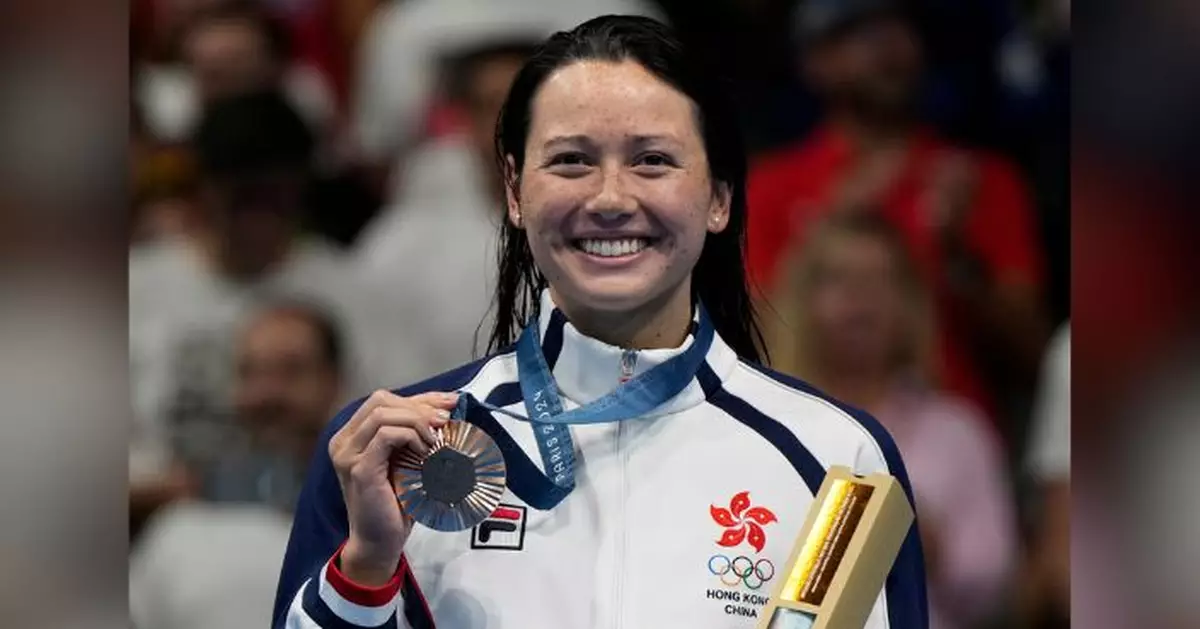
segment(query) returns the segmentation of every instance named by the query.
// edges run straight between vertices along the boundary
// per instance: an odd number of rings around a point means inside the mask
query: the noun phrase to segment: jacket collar
[[[561,395],[567,400],[577,405],[588,404],[618,387],[625,372],[622,363],[627,351],[584,335],[574,327],[552,301],[548,289],[541,293],[538,319],[543,351]],[[695,340],[691,333],[680,347],[665,349],[628,350],[633,359],[631,376],[635,377],[685,351]],[[706,357],[706,364],[722,382],[728,377],[738,360],[736,353],[716,334]],[[678,395],[661,406],[652,414],[657,416],[681,411],[704,401],[705,395],[698,381],[694,377],[692,382]]]

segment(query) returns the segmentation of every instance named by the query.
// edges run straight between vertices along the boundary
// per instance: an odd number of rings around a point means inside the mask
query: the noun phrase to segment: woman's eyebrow
[[[572,135],[564,135],[554,136],[548,139],[543,145],[543,149],[547,151],[562,147],[577,147],[587,150],[595,148],[596,144],[590,137],[582,134],[576,134]]]

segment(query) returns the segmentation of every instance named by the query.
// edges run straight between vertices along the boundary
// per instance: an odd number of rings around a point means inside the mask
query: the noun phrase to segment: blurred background
[[[205,2],[119,3],[78,0],[0,2],[0,479],[1,618],[18,627],[128,627],[131,608],[143,626],[262,626],[262,593],[282,552],[286,506],[310,421],[375,379],[394,386],[468,353],[457,330],[481,318],[462,303],[484,291],[404,278],[414,264],[386,259],[412,250],[424,268],[465,275],[488,255],[416,235],[440,228],[470,237],[491,229],[473,210],[489,192],[466,124],[486,117],[526,42],[466,75],[433,51],[437,42],[469,41],[498,23],[538,23],[538,35],[571,24],[546,24],[544,15],[474,20],[486,7],[450,10],[450,3],[275,2],[291,53],[263,52],[250,27],[249,53],[182,53],[178,31]],[[909,461],[936,464],[921,472],[923,522],[939,521],[939,559],[938,614],[962,623],[1062,626],[1068,578],[1072,618],[1081,628],[1200,628],[1200,506],[1196,462],[1200,461],[1197,215],[1200,3],[1176,0],[1094,0],[1071,7],[1071,64],[1066,63],[1066,1],[918,2],[922,62],[919,119],[952,147],[972,150],[993,203],[1023,184],[1012,234],[993,242],[970,230],[969,250],[1041,296],[1013,298],[1031,331],[1005,357],[1041,355],[1036,385],[1013,386],[1025,369],[928,371],[885,406],[854,371],[909,375],[932,356],[966,355],[970,342],[934,345],[918,338],[968,338],[920,311],[945,291],[929,282],[942,264],[902,221],[918,186],[884,204],[889,226],[867,219],[814,221],[807,249],[778,243],[750,247],[774,340],[777,365],[823,383],[900,426],[958,426],[945,439],[981,455],[971,481],[1001,526],[960,537],[945,509],[953,484],[928,486],[940,462],[909,434],[900,441]],[[875,200],[899,161],[886,151],[848,168],[821,123],[830,122],[829,77],[860,75],[881,48],[852,46],[852,55],[808,55],[788,2],[745,1],[653,4],[719,69],[732,73],[757,165],[758,207],[788,207],[787,163],[817,164],[819,176],[793,179],[797,199],[834,180],[839,193],[765,214],[801,219],[833,200]],[[307,269],[325,259],[377,255],[385,273],[352,304],[401,301],[342,315],[313,295],[275,293],[231,309],[224,359],[194,359],[166,347],[181,312],[215,327],[225,319],[184,303],[243,303],[255,266],[270,266],[278,248],[305,252]],[[427,304],[448,320],[449,355],[389,363],[349,339],[373,321],[388,331],[372,341],[416,344],[399,322]],[[255,132],[278,139],[245,151],[247,111],[280,111],[278,95],[212,109],[205,124],[197,82],[212,94],[281,74],[279,57],[287,58],[287,113]],[[839,97],[843,111],[904,96],[914,54],[895,28],[868,29],[900,63],[883,72],[893,78]],[[294,195],[299,179],[307,191],[300,214],[277,222],[266,213],[215,211]],[[137,307],[134,258],[156,260],[142,277],[182,277],[147,307]],[[227,618],[208,617],[224,576],[246,572]],[[175,248],[143,245],[183,234],[210,259],[208,271]],[[247,60],[230,73],[202,71],[200,58]],[[1070,64],[1070,170],[1066,177],[1066,70]],[[1065,396],[1068,296],[1071,318],[1070,397]],[[386,242],[390,222],[404,244],[370,247],[369,232]],[[980,611],[956,609],[952,593],[967,591]],[[894,340],[894,360],[878,363],[880,339]],[[849,361],[831,361],[830,348],[849,343]],[[131,322],[158,319],[140,342]],[[173,546],[186,570],[163,571]],[[227,463],[215,463],[214,443],[229,443]],[[254,247],[216,234],[253,233]],[[1070,578],[1066,560],[1067,495],[1070,499]],[[427,302],[394,298],[423,286]],[[955,286],[974,266],[957,264]],[[1067,398],[1080,419],[1068,428]]]
[[[327,335],[332,308],[311,295],[277,293],[232,319],[226,339],[231,362],[170,358],[204,376],[182,379],[195,392],[227,377],[225,401],[154,382],[181,379],[131,364],[131,319],[170,316],[134,307],[131,267],[146,243],[181,227],[216,234],[222,220],[245,220],[254,242],[277,242],[272,220],[210,212],[221,204],[201,198],[285,198],[295,187],[297,154],[316,152],[304,200],[342,198],[332,219],[308,208],[294,230],[311,260],[348,255],[390,215],[413,243],[373,249],[385,256],[426,247],[424,268],[465,275],[479,259],[413,234],[436,229],[483,233],[467,181],[488,175],[461,145],[479,142],[458,131],[459,149],[427,141],[486,112],[503,88],[483,79],[451,82],[446,67],[408,49],[452,41],[447,23],[471,39],[475,9],[439,13],[425,3],[386,4],[343,18],[287,19],[289,32],[359,33],[357,45],[330,45],[347,56],[343,93],[298,69],[289,106],[307,124],[313,150],[284,113],[259,133],[289,138],[252,151],[221,149],[247,110],[279,111],[276,96],[213,113],[204,143],[181,129],[202,127],[192,71],[168,41],[193,2],[124,4],[91,0],[16,0],[0,4],[0,424],[0,562],[0,617],[12,627],[126,628],[132,606],[146,626],[191,625],[174,615],[220,590],[222,583],[203,579],[232,564],[249,576],[236,590],[264,588],[281,551],[290,474],[323,400],[350,397],[374,378],[393,386],[456,356],[389,363],[349,340],[362,327],[337,318],[339,335]],[[1042,354],[1036,385],[1008,388],[1009,376],[925,377],[924,396],[905,390],[923,424],[969,426],[947,439],[985,453],[977,485],[1002,526],[988,539],[1015,540],[1018,550],[965,563],[981,572],[941,580],[940,613],[972,624],[950,595],[969,583],[986,616],[1017,626],[1061,626],[1066,592],[1066,507],[1069,494],[1071,618],[1082,628],[1200,628],[1200,490],[1196,489],[1200,368],[1197,148],[1200,144],[1200,4],[1189,0],[1094,0],[1071,7],[1070,168],[1068,176],[1046,165],[1065,164],[1067,81],[1064,39],[1066,2],[918,2],[923,56],[920,118],[946,142],[1002,160],[983,177],[1002,190],[1023,183],[1029,211],[1008,226],[1036,234],[1011,250],[974,234],[968,243],[990,263],[1038,285],[1033,331],[1011,356]],[[851,364],[834,362],[809,325],[854,348],[852,364],[878,366],[879,338],[898,339],[890,373],[912,373],[915,357],[949,352],[912,339],[936,334],[935,319],[903,315],[929,307],[931,253],[905,245],[924,281],[896,254],[897,227],[911,244],[914,230],[893,217],[887,230],[866,220],[827,221],[811,231],[814,247],[752,246],[767,324],[787,331],[777,362],[891,418],[851,377]],[[763,165],[818,135],[833,97],[816,86],[874,56],[857,47],[857,63],[806,63],[788,3],[746,1],[650,4],[738,84],[748,142]],[[482,290],[447,291],[450,281],[423,283],[429,301],[373,306],[356,315],[388,330],[372,340],[411,343],[399,322],[430,303],[438,323]],[[828,139],[794,160],[818,159],[821,177],[794,179],[797,188],[862,176],[838,199],[867,199],[896,164],[885,159],[831,176],[839,163]],[[147,611],[145,575],[162,575],[163,553],[189,524],[204,531],[176,570],[165,574],[161,609]],[[141,273],[192,276],[163,292],[166,301],[252,292],[245,281],[203,281],[179,269]],[[274,164],[276,186],[196,184],[199,162],[221,182],[252,164]],[[200,626],[261,626],[260,599],[214,620],[201,602],[189,617]],[[395,298],[412,263],[379,261],[388,271],[355,304]],[[207,236],[229,245],[219,268],[251,270],[273,249]],[[1070,399],[1077,417],[1066,440],[1065,369],[1068,249],[1070,272]],[[922,490],[923,523],[936,521],[950,489]],[[894,57],[911,65],[911,50],[890,28],[874,30]],[[811,321],[788,319],[788,301],[813,304]],[[499,84],[519,53],[489,63]],[[954,542],[926,543],[945,557],[966,557]],[[315,5],[297,1],[272,4],[310,17]],[[214,464],[213,443],[229,443],[230,463]],[[910,461],[939,463],[916,444],[905,452]],[[452,93],[471,94],[473,106],[443,107]],[[757,167],[756,186],[787,177]],[[886,215],[904,217],[905,195],[898,193]],[[961,546],[980,552],[993,548],[965,534]],[[487,316],[464,312],[448,331]],[[254,487],[253,496],[229,497],[230,486]],[[947,541],[955,524],[945,515],[938,526]],[[767,185],[767,206],[788,206]],[[157,114],[145,106],[147,92],[159,93]],[[341,132],[313,131],[321,119]]]
[[[322,426],[341,405],[376,388],[403,386],[476,357],[475,333],[488,319],[503,194],[492,165],[492,127],[512,77],[536,44],[551,33],[608,12],[652,15],[672,24],[714,72],[731,79],[750,156],[748,257],[774,365],[880,417],[896,439],[912,475],[925,541],[934,629],[1068,627],[1070,248],[1069,4],[1064,0],[713,0],[132,0],[129,31],[128,334],[133,422],[130,453],[130,610],[138,629],[265,627],[288,534],[290,509]]]

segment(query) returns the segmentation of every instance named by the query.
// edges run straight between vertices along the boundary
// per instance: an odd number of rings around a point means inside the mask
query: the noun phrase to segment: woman
[[[898,233],[876,213],[841,216],[818,226],[788,266],[788,271],[771,302],[780,314],[780,326],[768,326],[769,346],[777,368],[805,379],[830,394],[877,417],[894,438],[909,468],[918,510],[929,577],[930,625],[936,629],[962,629],[987,625],[1005,610],[1018,551],[1014,505],[1000,444],[982,413],[968,402],[940,392],[928,380],[932,323],[927,295]]]
[[[276,603],[275,627],[398,626],[561,628],[610,627],[752,628],[783,568],[827,466],[839,464],[906,477],[895,446],[873,419],[831,403],[810,388],[757,367],[756,328],[743,272],[745,159],[734,118],[719,87],[688,61],[673,34],[652,19],[609,16],[552,36],[517,75],[497,125],[497,152],[506,184],[507,204],[491,356],[395,393],[379,392],[346,408],[330,425],[328,453],[319,452],[301,501]],[[508,486],[499,509],[473,530],[447,534],[417,525],[400,509],[388,474],[395,451],[426,451],[462,394],[522,417],[558,391],[563,408],[591,412],[624,382],[643,383],[656,365],[682,365],[678,379],[642,389],[653,402],[618,421],[571,426],[569,448],[549,443],[529,422],[470,403],[464,419],[486,431],[504,451]],[[925,627],[923,571],[918,536],[910,533],[868,627]],[[567,458],[542,462],[541,449],[553,447]]]

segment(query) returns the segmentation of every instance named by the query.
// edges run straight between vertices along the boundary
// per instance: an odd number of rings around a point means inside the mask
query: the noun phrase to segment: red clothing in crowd
[[[320,72],[332,89],[339,107],[344,106],[349,88],[351,55],[338,30],[339,19],[336,0],[264,0],[263,5],[285,25],[293,50],[293,62],[311,66]],[[187,18],[188,12],[181,12],[178,0],[133,0],[131,20],[135,28],[148,32],[137,34],[148,41],[155,36],[162,37],[178,28]]]
[[[779,267],[793,246],[802,240],[805,228],[830,209],[830,195],[855,164],[854,148],[848,137],[831,127],[819,128],[804,144],[764,159],[752,169],[748,185],[748,267],[753,278],[764,291],[772,291]],[[965,152],[930,133],[921,131],[910,145],[904,166],[882,199],[881,209],[902,233],[920,270],[933,290],[938,318],[937,337],[938,377],[945,388],[974,401],[992,414],[997,408],[969,351],[966,324],[949,297],[942,256],[923,198],[929,178],[944,156]],[[966,151],[978,168],[977,197],[964,227],[966,242],[999,282],[1041,286],[1043,269],[1030,202],[1018,173],[1008,162],[984,153]]]

